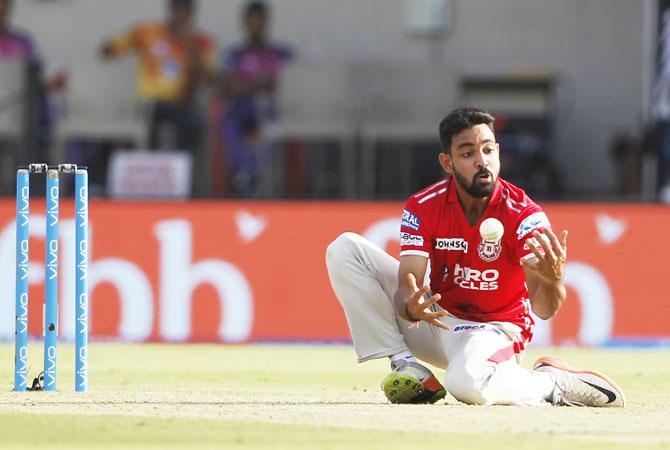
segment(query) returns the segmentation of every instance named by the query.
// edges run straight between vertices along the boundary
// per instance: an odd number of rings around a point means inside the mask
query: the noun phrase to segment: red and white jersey
[[[525,274],[519,260],[533,254],[524,243],[534,230],[544,226],[550,226],[548,219],[542,208],[529,198],[523,190],[499,178],[483,215],[475,225],[469,224],[461,207],[452,177],[448,177],[410,197],[406,204],[401,223],[400,255],[417,255],[430,258],[430,290],[441,295],[439,305],[458,318],[481,322],[499,321],[512,323],[521,327],[524,341],[514,350],[521,351],[532,336],[534,323],[530,313],[530,303],[525,282]],[[484,241],[480,235],[479,228],[482,221],[491,217],[496,218],[503,224],[504,233],[500,241]]]

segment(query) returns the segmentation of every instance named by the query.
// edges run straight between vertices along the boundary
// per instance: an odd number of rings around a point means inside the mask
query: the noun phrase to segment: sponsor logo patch
[[[462,251],[467,254],[468,248],[468,242],[462,238],[437,238],[435,244],[435,249],[440,250],[451,250]]]
[[[400,233],[400,246],[417,246],[421,247],[424,243],[424,240],[422,236],[413,235],[408,233]]]
[[[486,330],[488,331],[492,331],[498,334],[503,334],[500,330],[493,326],[486,324],[473,325],[471,324],[458,324],[453,328],[453,332],[476,331],[482,331]]]
[[[541,227],[549,227],[550,225],[548,218],[544,212],[537,212],[530,215],[523,220],[520,224],[516,232],[519,240],[525,236],[532,231]]]
[[[488,291],[489,290],[498,290],[498,284],[499,272],[494,269],[489,269],[481,271],[467,267],[462,267],[457,263],[454,269],[454,283],[464,289]]]
[[[401,226],[404,226],[418,231],[420,223],[420,219],[408,210],[404,210],[403,212]]]
[[[486,326],[485,324],[476,325],[464,324],[460,324],[455,327],[454,326],[453,332],[465,331],[472,330],[483,330],[487,327]]]

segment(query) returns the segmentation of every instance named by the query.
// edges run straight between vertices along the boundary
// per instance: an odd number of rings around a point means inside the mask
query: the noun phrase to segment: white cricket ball
[[[482,239],[488,241],[500,241],[504,233],[504,229],[503,225],[500,221],[495,218],[486,218],[481,224],[479,229]]]

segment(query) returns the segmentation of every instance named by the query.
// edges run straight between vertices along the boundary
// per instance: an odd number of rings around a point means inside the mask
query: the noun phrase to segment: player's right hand
[[[425,295],[430,289],[429,285],[424,285],[419,290],[414,274],[408,272],[407,280],[410,290],[412,293],[406,302],[405,308],[405,312],[409,319],[420,321],[424,321],[439,328],[450,330],[450,328],[438,319],[449,314],[446,310],[434,311],[429,308],[441,299],[440,294],[435,294],[426,300]]]

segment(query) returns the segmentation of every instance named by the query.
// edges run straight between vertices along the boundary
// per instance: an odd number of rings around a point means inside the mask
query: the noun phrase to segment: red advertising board
[[[324,259],[326,246],[343,231],[353,231],[366,236],[395,256],[398,252],[398,229],[402,203],[300,202],[113,202],[94,200],[91,204],[91,251],[89,272],[91,291],[91,338],[136,341],[193,342],[197,341],[242,342],[265,340],[290,341],[341,341],[350,338],[345,319],[329,285]],[[670,275],[665,259],[669,249],[664,234],[670,227],[670,208],[659,206],[590,204],[550,204],[545,206],[555,229],[568,228],[569,262],[566,272],[569,299],[554,320],[540,323],[535,336],[538,343],[601,345],[624,342],[653,343],[670,341],[670,306],[664,280]],[[0,200],[0,275],[2,282],[0,337],[8,341],[14,334],[14,273],[15,269],[14,200]],[[60,336],[71,339],[74,328],[74,238],[72,208],[69,201],[61,201]],[[34,200],[31,213],[29,330],[32,335],[41,335],[44,268],[44,204]]]

